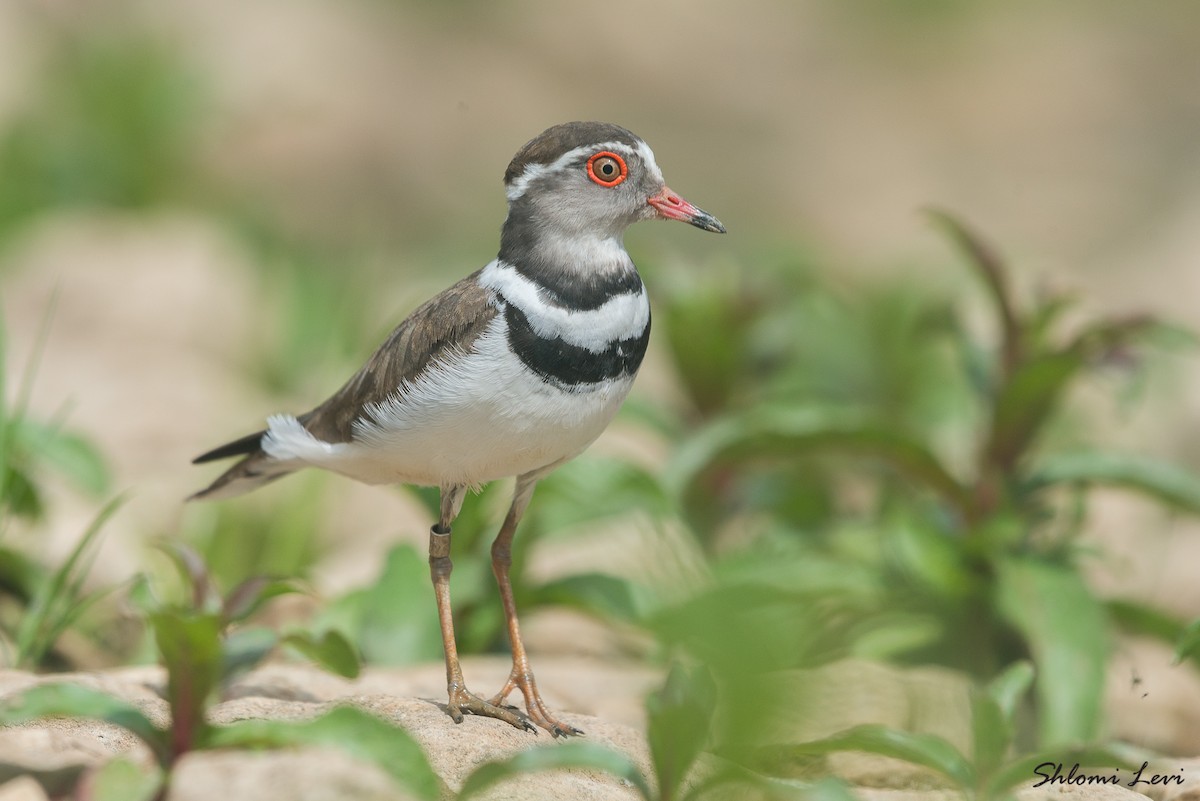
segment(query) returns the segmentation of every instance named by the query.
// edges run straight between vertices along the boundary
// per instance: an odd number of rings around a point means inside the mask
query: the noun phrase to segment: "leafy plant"
[[[36,573],[38,577],[13,633],[13,664],[19,667],[34,667],[45,664],[60,636],[77,621],[86,611],[110,593],[85,591],[84,584],[103,526],[122,504],[123,498],[118,497],[104,507],[78,541],[63,563],[56,569],[46,572],[26,570],[25,575]],[[0,551],[0,560],[5,555]]]
[[[279,644],[290,646],[330,671],[353,679],[359,672],[358,656],[350,645],[338,631],[326,630],[319,634],[301,630],[290,631],[281,637],[266,629],[240,626],[270,600],[278,596],[302,591],[302,587],[294,580],[263,577],[247,578],[222,597],[200,555],[186,545],[170,541],[162,546],[183,578],[187,600],[181,603],[165,603],[155,598],[148,580],[144,579],[135,589],[136,600],[145,611],[155,633],[159,651],[169,676],[180,674],[199,667],[206,677],[196,684],[203,691],[187,693],[199,705],[179,710],[196,719],[213,691],[259,663]]]
[[[338,709],[307,723],[247,721],[218,729],[205,716],[215,694],[232,680],[259,663],[280,644],[290,646],[322,666],[346,677],[358,675],[358,658],[347,641],[338,633],[294,631],[280,637],[270,630],[238,627],[272,598],[299,590],[295,582],[264,578],[248,578],[222,597],[197,553],[186,546],[172,542],[163,547],[183,577],[187,598],[183,603],[165,603],[155,600],[148,581],[143,580],[134,590],[137,602],[145,610],[167,678],[166,697],[170,714],[169,726],[161,728],[135,706],[96,690],[66,683],[37,686],[0,710],[0,721],[15,723],[47,716],[83,717],[106,721],[130,731],[151,749],[160,772],[155,782],[146,782],[141,773],[110,779],[130,793],[135,784],[141,797],[165,797],[174,763],[191,751],[222,747],[279,747],[298,744],[338,744],[356,754],[375,760],[423,798],[436,797],[437,783],[417,744],[404,732],[356,709]]]
[[[187,655],[197,661],[182,675],[177,675],[169,694],[173,715],[170,729],[160,729],[136,706],[91,688],[66,683],[41,685],[25,692],[15,701],[0,707],[0,720],[10,724],[57,716],[94,719],[116,725],[130,732],[149,748],[157,763],[157,774],[150,777],[121,763],[105,772],[111,798],[135,799],[166,798],[174,763],[191,751],[220,748],[278,748],[302,745],[319,745],[341,748],[354,756],[374,762],[419,799],[438,799],[440,783],[417,743],[403,730],[355,707],[339,707],[308,721],[245,720],[218,727],[207,724],[202,718],[174,717],[181,712],[185,715],[214,673],[212,654],[188,647]],[[172,643],[163,653],[177,659],[184,654]],[[184,636],[207,635],[194,625]]]
[[[38,212],[63,206],[100,205],[137,208],[176,198],[192,177],[188,151],[192,141],[198,96],[196,81],[179,62],[177,51],[145,34],[101,33],[93,26],[55,25],[49,22],[41,31],[48,43],[48,62],[40,72],[41,82],[19,114],[0,133],[0,173],[6,176],[0,191],[0,237]]]
[[[1013,756],[1019,698],[1028,691],[1034,676],[1032,664],[1018,661],[984,688],[976,687],[972,694],[972,750],[965,755],[954,744],[939,736],[905,731],[877,725],[861,725],[819,740],[771,749],[770,753],[759,755],[777,765],[789,759],[803,759],[844,751],[857,751],[900,759],[929,769],[939,775],[971,801],[1006,801],[1013,797],[1011,790],[1039,775],[1037,770],[1049,764],[1075,764],[1082,768],[1120,769],[1132,767],[1129,750],[1110,747],[1081,747]]]
[[[187,517],[188,525],[179,537],[196,551],[214,583],[227,587],[234,586],[254,576],[287,576],[300,579],[310,579],[314,567],[327,550],[322,535],[327,497],[321,475],[310,473],[292,477],[285,502],[264,504],[252,499],[245,503],[193,505]]]
[[[45,515],[45,472],[52,470],[89,495],[98,497],[109,490],[108,470],[96,449],[79,434],[64,430],[61,420],[46,424],[29,418],[28,403],[50,318],[47,313],[26,370],[17,385],[14,400],[9,403],[5,340],[0,330],[0,645],[10,643],[12,664],[29,667],[47,664],[60,635],[103,595],[85,592],[84,582],[103,525],[121,503],[118,499],[110,502],[99,513],[58,569],[47,568],[20,549],[2,542],[16,520],[35,525],[41,523]]]
[[[1162,618],[1130,600],[1117,605],[1102,600],[1085,582],[1076,543],[1084,526],[1087,492],[1098,486],[1121,487],[1188,514],[1200,514],[1200,478],[1150,459],[1066,444],[1078,436],[1059,427],[1071,387],[1105,364],[1128,364],[1136,347],[1181,335],[1146,315],[1098,320],[1065,332],[1062,322],[1068,299],[1051,295],[1025,307],[1012,294],[1006,266],[972,231],[945,213],[933,218],[964,253],[986,289],[999,337],[995,347],[979,342],[954,307],[906,292],[866,293],[862,308],[810,284],[796,292],[747,286],[748,299],[732,300],[757,312],[731,322],[729,335],[691,334],[706,316],[691,313],[692,294],[669,298],[665,316],[676,363],[700,413],[700,426],[684,434],[663,480],[719,572],[731,553],[722,539],[756,522],[757,536],[741,536],[740,561],[748,565],[794,554],[786,563],[811,562],[825,567],[812,586],[808,574],[794,573],[789,590],[799,599],[806,586],[830,588],[828,576],[840,572],[846,580],[822,600],[843,610],[842,639],[825,641],[827,656],[857,652],[965,669],[985,682],[1008,663],[1031,658],[1036,665],[1037,741],[1045,748],[1091,742],[1099,732],[1100,699],[1113,627]],[[767,607],[787,602],[763,596],[764,580],[777,596],[786,577],[764,564],[745,577]],[[821,652],[806,616],[796,617],[794,660]],[[738,352],[706,362],[692,346],[715,339]],[[713,386],[737,386],[737,394],[709,391]]]

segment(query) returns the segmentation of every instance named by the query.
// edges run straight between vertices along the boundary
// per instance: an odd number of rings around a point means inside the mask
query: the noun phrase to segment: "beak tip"
[[[687,221],[693,225],[701,229],[709,232],[722,234],[727,233],[727,230],[722,222],[713,216],[705,212],[700,211],[697,215]]]
[[[664,187],[661,192],[648,198],[649,205],[655,209],[655,216],[661,219],[665,219],[682,221],[706,231],[717,233],[726,233],[726,228],[716,217],[688,202]]]

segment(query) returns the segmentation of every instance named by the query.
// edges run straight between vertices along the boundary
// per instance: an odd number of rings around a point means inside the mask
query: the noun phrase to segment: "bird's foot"
[[[514,727],[537,734],[537,729],[529,717],[514,707],[501,705],[484,700],[464,688],[450,689],[446,710],[456,724],[462,722],[465,714],[470,714],[495,718],[508,723]]]
[[[499,708],[520,712],[513,706],[505,703],[506,698],[513,689],[520,688],[526,701],[527,713],[524,717],[548,731],[556,738],[584,735],[583,731],[569,724],[564,723],[555,718],[548,710],[538,691],[532,673],[520,673],[514,669],[502,690],[495,695],[488,703]]]

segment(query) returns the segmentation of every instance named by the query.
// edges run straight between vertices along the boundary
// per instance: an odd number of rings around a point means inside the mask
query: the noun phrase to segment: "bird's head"
[[[687,201],[667,187],[650,147],[639,137],[618,125],[600,122],[573,122],[554,126],[525,144],[516,154],[505,172],[505,183],[510,209],[506,227],[527,226],[534,232],[558,237],[619,237],[630,224],[644,219],[666,219],[683,221],[707,231],[722,233],[726,230],[718,219]]]

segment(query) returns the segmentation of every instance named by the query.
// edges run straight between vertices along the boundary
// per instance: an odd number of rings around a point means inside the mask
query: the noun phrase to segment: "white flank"
[[[601,353],[615,341],[633,338],[640,336],[649,322],[650,310],[644,287],[640,292],[616,295],[597,308],[590,310],[572,310],[546,303],[541,297],[539,285],[519,273],[516,269],[500,260],[494,260],[485,267],[479,278],[480,284],[493,290],[524,313],[534,331],[542,338],[559,338],[568,344],[584,348],[593,353]]]
[[[355,424],[353,442],[333,444],[318,441],[293,416],[272,416],[263,448],[274,458],[318,466],[367,483],[408,483],[441,486],[460,484],[475,486],[506,476],[521,475],[554,466],[580,453],[607,427],[633,384],[632,376],[568,390],[548,384],[522,364],[507,346],[507,322],[498,315],[469,353],[461,351],[427,368],[415,382],[405,382],[389,400],[371,407]]]

